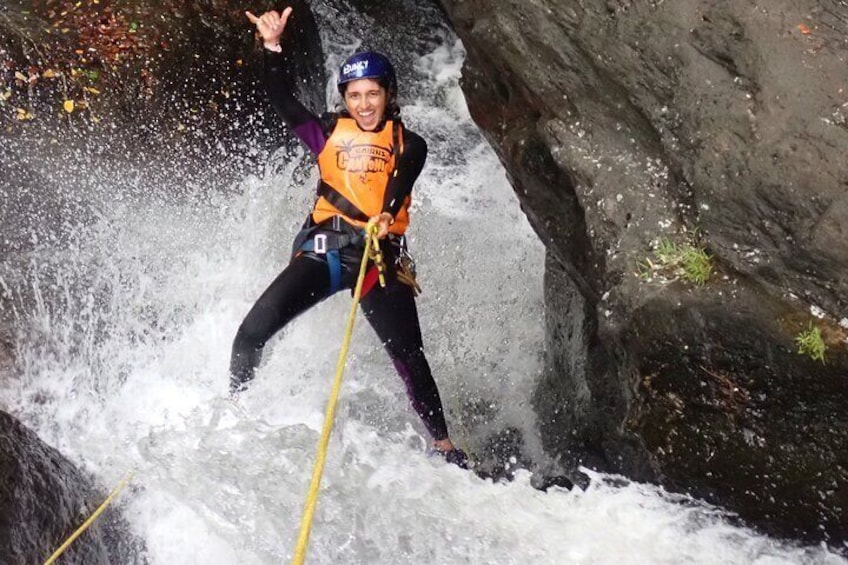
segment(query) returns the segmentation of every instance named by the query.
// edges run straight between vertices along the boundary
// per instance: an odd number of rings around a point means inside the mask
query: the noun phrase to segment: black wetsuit
[[[446,439],[448,434],[438,390],[425,357],[413,290],[395,278],[392,268],[396,246],[387,240],[381,242],[389,270],[386,289],[376,285],[363,297],[361,303],[365,316],[383,343],[405,384],[412,405],[435,440]],[[234,340],[231,361],[231,391],[242,391],[253,377],[265,343],[295,317],[331,295],[331,281],[326,256],[307,251],[294,256],[289,264],[262,294],[241,324]],[[265,50],[266,82],[272,105],[283,120],[316,156],[321,152],[336,124],[337,114],[324,114],[319,118],[306,109],[293,95],[284,79],[282,55]],[[383,211],[396,215],[423,167],[427,151],[426,142],[419,136],[403,127],[403,151],[398,155],[395,167],[397,172],[388,185]],[[341,288],[354,288],[363,251],[362,246],[350,245],[340,250],[342,271]],[[334,235],[333,226],[348,234],[354,231],[347,223],[336,221],[334,225],[328,221],[317,230]]]

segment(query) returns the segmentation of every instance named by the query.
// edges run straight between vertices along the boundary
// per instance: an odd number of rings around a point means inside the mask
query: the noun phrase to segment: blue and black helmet
[[[337,85],[340,93],[344,94],[346,84],[359,79],[371,79],[375,80],[388,91],[397,92],[397,82],[394,68],[386,56],[377,52],[361,52],[348,57],[339,68],[339,75]]]

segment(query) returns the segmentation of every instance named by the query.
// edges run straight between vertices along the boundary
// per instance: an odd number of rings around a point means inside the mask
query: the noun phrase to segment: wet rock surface
[[[141,199],[152,195],[177,201],[187,193],[226,188],[249,172],[261,171],[271,151],[292,140],[270,107],[262,83],[263,69],[262,50],[246,17],[244,4],[232,1],[207,3],[188,0],[71,2],[56,0],[14,0],[6,4],[0,18],[0,174],[0,216],[4,226],[4,237],[0,239],[0,254],[20,253],[32,247],[34,238],[66,240],[75,222],[84,222],[94,214],[85,204],[98,197],[108,206],[117,194]],[[307,103],[323,103],[324,68],[319,36],[312,14],[304,2],[292,2],[297,11],[284,42],[289,59],[290,81]]]
[[[261,46],[244,14],[245,6],[235,1],[199,2],[188,0],[102,0],[96,2],[69,2],[62,0],[10,0],[0,19],[0,67],[3,89],[1,117],[5,135],[51,132],[82,136],[91,145],[106,137],[120,138],[120,133],[133,134],[126,141],[153,141],[200,153],[216,149],[216,143],[244,142],[277,121],[269,113],[263,87]],[[293,84],[306,102],[321,103],[324,81],[322,52],[315,22],[306,2],[291,2],[296,12],[283,39]],[[260,2],[253,11],[263,10]]]
[[[107,496],[107,492],[97,487],[56,450],[41,442],[36,435],[7,413],[0,411],[0,562],[11,565],[16,564],[42,563],[91,515]],[[120,517],[118,504],[106,510],[63,554],[62,562],[72,563],[103,564],[117,563],[140,564],[146,563],[142,543],[129,532],[128,526]]]
[[[839,544],[848,533],[848,420],[840,407],[848,395],[845,318],[848,314],[848,251],[846,247],[848,178],[843,159],[848,147],[848,5],[839,0],[748,4],[721,2],[539,1],[441,1],[468,51],[462,82],[471,112],[506,165],[525,212],[548,250],[546,285],[548,364],[536,401],[547,447],[567,464],[582,463],[661,483],[726,506],[751,523],[775,534]],[[713,272],[704,286],[689,282],[678,272],[658,271],[655,250],[664,240],[680,248],[704,249],[712,258]],[[819,328],[827,349],[825,363],[798,353],[797,337],[812,325]]]

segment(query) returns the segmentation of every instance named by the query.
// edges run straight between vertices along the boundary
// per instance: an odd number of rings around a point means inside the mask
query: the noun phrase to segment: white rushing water
[[[242,181],[236,189],[199,189],[178,199],[152,196],[112,199],[67,247],[52,253],[48,243],[37,248],[23,273],[2,272],[4,293],[41,297],[32,311],[18,311],[21,376],[0,390],[0,406],[19,417],[109,489],[129,470],[135,470],[134,486],[122,494],[120,504],[135,532],[144,539],[151,564],[271,564],[291,559],[350,297],[342,292],[300,318],[267,345],[264,365],[237,409],[225,400],[230,347],[236,328],[260,292],[286,264],[291,240],[310,205],[315,178],[298,183],[293,175],[299,156],[277,154],[273,165]],[[597,474],[586,491],[533,490],[528,471],[509,484],[488,482],[425,454],[423,429],[409,407],[401,383],[368,325],[359,317],[309,548],[308,563],[414,564],[845,563],[823,548],[795,548],[731,525],[714,509],[648,485],[609,481]],[[498,160],[471,123],[458,83],[464,51],[452,35],[445,33],[445,43],[418,58],[415,71],[421,77],[404,107],[405,123],[430,141],[430,159],[415,189],[411,246],[418,260],[423,293],[419,305],[425,343],[456,440],[473,449],[491,432],[511,427],[521,430],[532,458],[543,460],[530,397],[541,368],[543,333],[542,279],[544,251],[522,214]]]

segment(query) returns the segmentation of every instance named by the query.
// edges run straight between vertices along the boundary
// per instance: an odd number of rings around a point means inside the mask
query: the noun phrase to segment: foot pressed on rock
[[[447,463],[456,465],[462,469],[468,469],[468,458],[465,452],[457,448],[453,448],[453,449],[440,453],[445,459]]]
[[[460,449],[456,448],[450,439],[446,437],[438,440],[434,440],[433,445],[434,452],[445,458],[446,462],[456,465],[463,469],[469,469],[469,461],[466,453]]]

